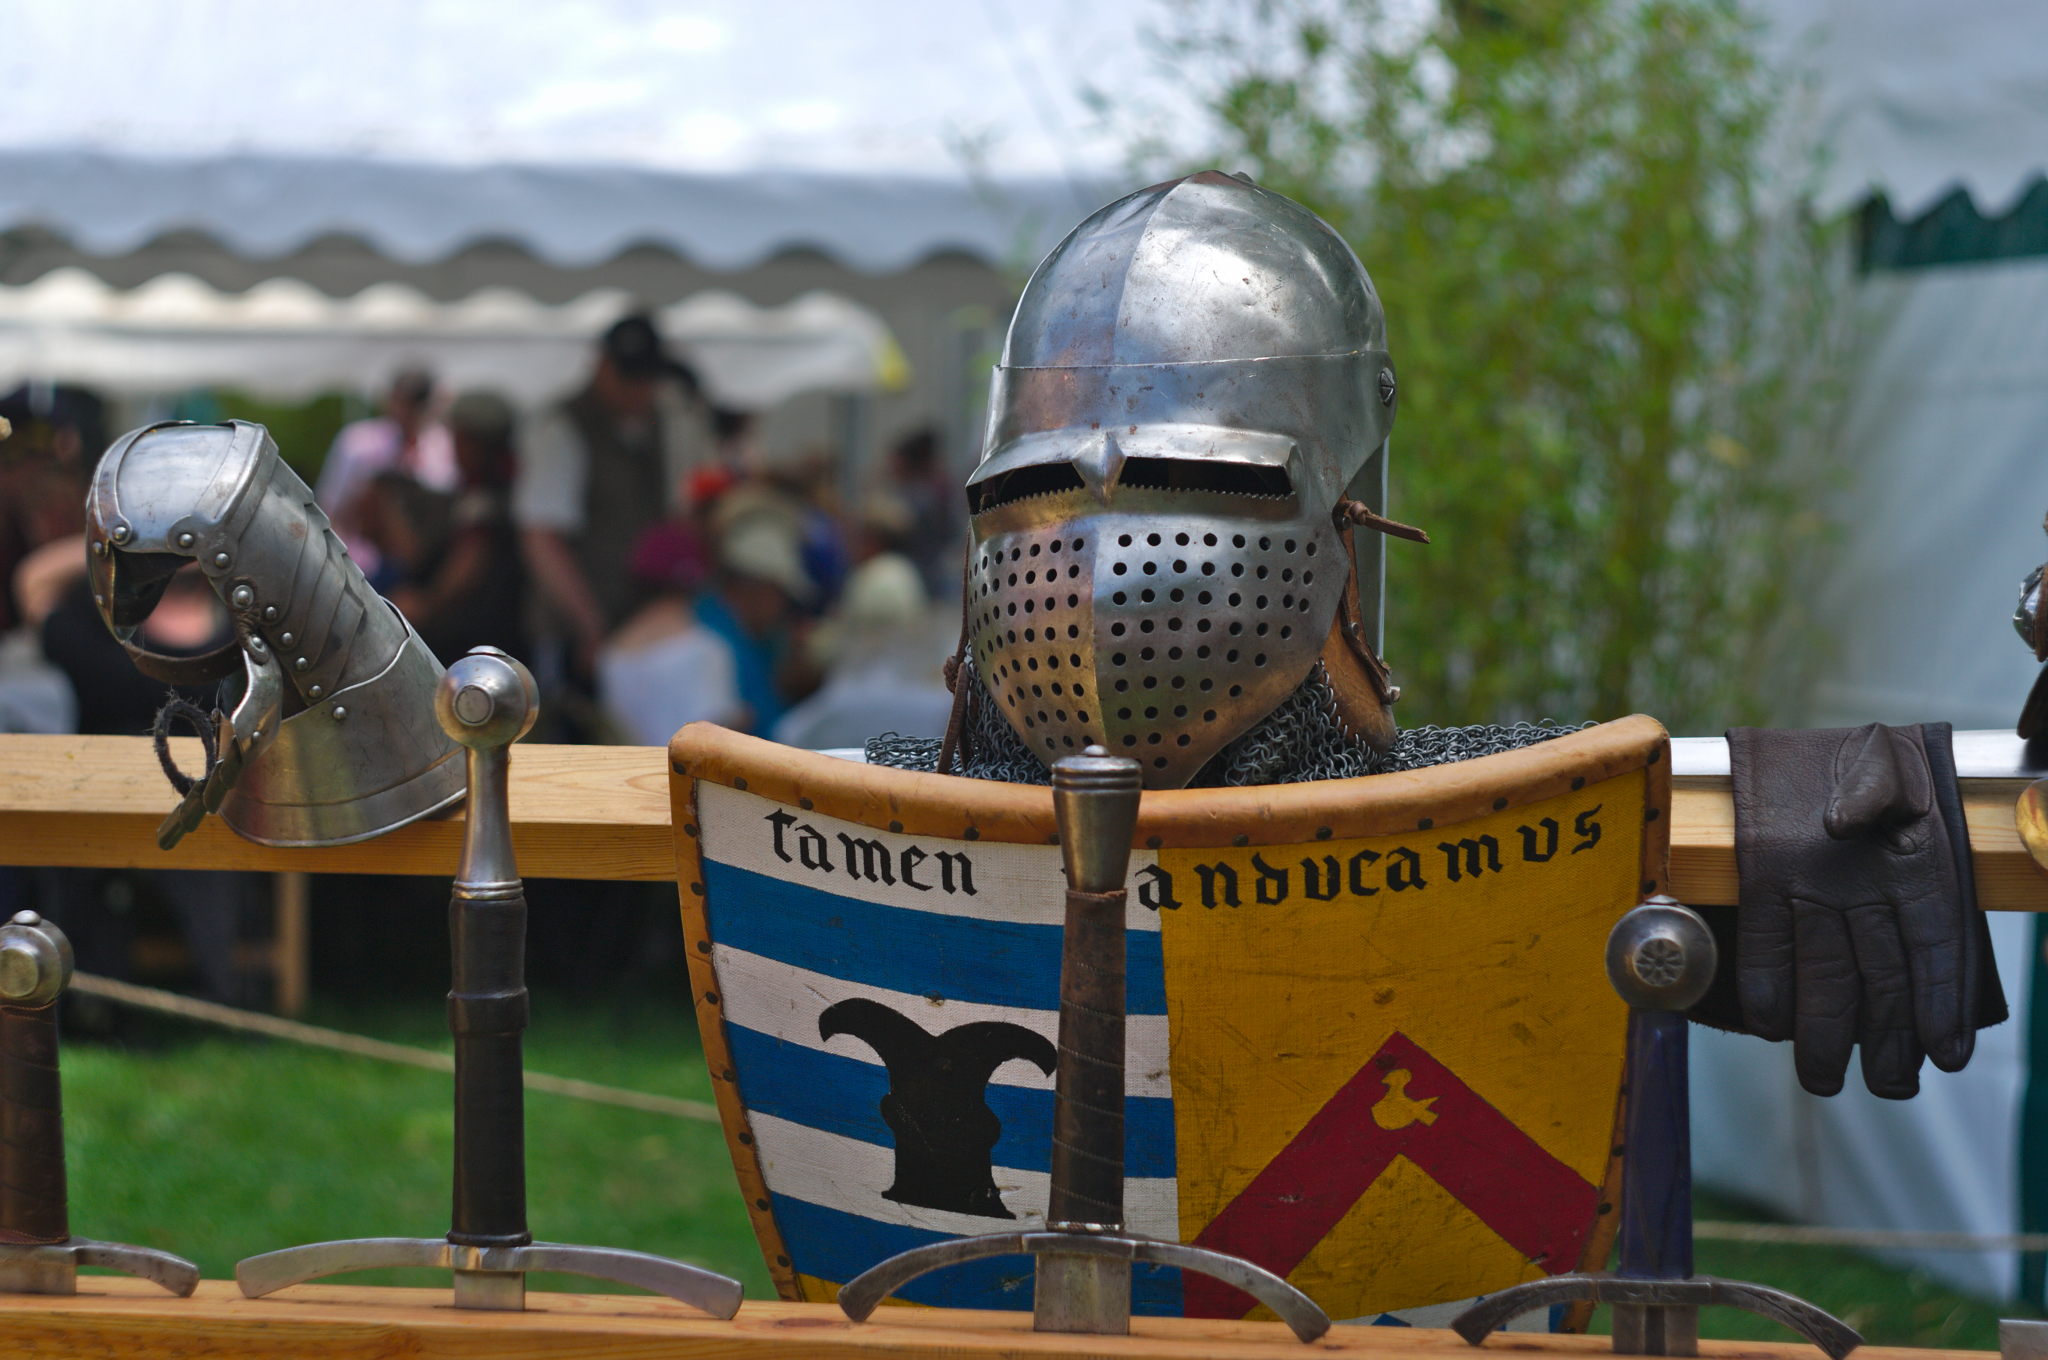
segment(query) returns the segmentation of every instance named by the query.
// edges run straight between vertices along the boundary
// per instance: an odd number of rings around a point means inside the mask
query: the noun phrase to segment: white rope
[[[1694,1224],[1695,1240],[1759,1243],[1777,1245],[1832,1246],[1865,1249],[1898,1249],[1948,1251],[2048,1251],[2048,1233],[2008,1234],[1983,1234],[1966,1232],[1844,1228],[1827,1226],[1704,1221]]]
[[[454,1072],[453,1055],[414,1046],[398,1044],[232,1007],[88,973],[75,973],[70,985],[82,994],[234,1030],[373,1059],[442,1072]],[[656,1095],[528,1070],[524,1074],[524,1084],[529,1090],[674,1117],[716,1123],[720,1118],[715,1104]]]

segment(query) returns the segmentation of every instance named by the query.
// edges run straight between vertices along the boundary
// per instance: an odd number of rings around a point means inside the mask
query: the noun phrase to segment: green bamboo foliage
[[[1835,240],[1791,209],[1777,112],[1789,93],[1757,60],[1750,26],[1733,0],[1450,0],[1434,18],[1382,0],[1265,0],[1255,5],[1195,4],[1177,11],[1164,45],[1199,88],[1218,135],[1208,162],[1243,171],[1316,209],[1353,243],[1382,293],[1401,382],[1390,513],[1431,530],[1431,547],[1390,542],[1388,656],[1404,689],[1403,724],[1652,713],[1680,732],[1788,714],[1813,640],[1789,612],[1795,563],[1820,534],[1810,489],[1833,406],[1829,341],[1842,290]]]

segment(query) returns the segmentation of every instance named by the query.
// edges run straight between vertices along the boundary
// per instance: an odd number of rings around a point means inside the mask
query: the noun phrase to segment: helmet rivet
[[[235,607],[246,610],[254,604],[254,592],[250,586],[244,584],[236,587],[231,594],[231,601]]]
[[[193,547],[196,541],[195,535],[189,531],[178,534],[177,546],[183,549],[189,549]]]
[[[295,671],[303,672],[309,668],[309,658],[303,656],[296,658],[294,664]]]
[[[345,706],[336,704],[331,711],[334,719],[338,721],[345,720],[348,715],[348,711]]]
[[[279,616],[279,609],[274,605],[264,607],[263,613],[263,617],[266,622],[276,622]]]
[[[1390,368],[1381,368],[1378,379],[1379,394],[1383,405],[1391,404],[1396,394],[1396,382],[1394,374]]]
[[[231,559],[230,554],[225,551],[215,553],[213,560],[216,567],[224,569],[229,566]]]
[[[112,527],[109,536],[115,544],[122,544],[128,542],[132,534],[131,528],[126,524],[117,524]]]
[[[308,692],[310,698],[317,699],[323,696],[324,690],[323,686],[317,683],[310,686]]]

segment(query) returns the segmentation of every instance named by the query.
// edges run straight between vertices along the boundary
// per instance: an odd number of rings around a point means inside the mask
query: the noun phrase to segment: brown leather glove
[[[1800,1084],[1815,1095],[1840,1091],[1851,1048],[1860,1045],[1865,1084],[1877,1096],[1902,1100],[1916,1094],[1924,1056],[1945,1072],[1962,1069],[1972,1054],[1976,1030],[2007,1018],[1985,920],[1977,907],[1949,724],[1787,731],[1741,728],[1729,730],[1740,888],[1732,962],[1693,1017],[1774,1041],[1793,1040]]]

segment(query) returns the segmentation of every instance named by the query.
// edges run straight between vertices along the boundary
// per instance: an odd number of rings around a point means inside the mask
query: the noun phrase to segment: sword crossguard
[[[81,1266],[111,1269],[157,1284],[178,1297],[191,1297],[202,1277],[197,1265],[173,1254],[153,1248],[73,1237],[62,1242],[37,1244],[0,1244],[0,1293],[75,1294],[76,1269]]]
[[[996,1256],[1064,1257],[1169,1266],[1208,1275],[1248,1294],[1273,1311],[1303,1343],[1314,1342],[1328,1331],[1332,1322],[1317,1304],[1285,1279],[1244,1259],[1204,1248],[1128,1234],[1046,1230],[965,1237],[920,1246],[881,1261],[842,1287],[837,1300],[852,1321],[864,1322],[886,1298],[920,1276],[955,1265]]]
[[[452,1269],[455,1273],[455,1306],[513,1311],[524,1307],[524,1274],[535,1271],[566,1273],[637,1287],[681,1302],[722,1320],[737,1314],[743,1291],[739,1282],[702,1268],[651,1254],[621,1249],[538,1242],[518,1246],[480,1247],[458,1245],[445,1239],[367,1238],[298,1246],[247,1258],[236,1265],[236,1280],[245,1297],[255,1298],[326,1276],[370,1269],[416,1267]]]
[[[1859,1333],[1824,1310],[1787,1292],[1756,1284],[1701,1275],[1669,1280],[1636,1279],[1604,1272],[1585,1272],[1554,1276],[1518,1285],[1481,1299],[1454,1319],[1451,1327],[1472,1346],[1482,1346],[1488,1335],[1518,1316],[1556,1305],[1585,1302],[1610,1304],[1616,1308],[1615,1349],[1618,1354],[1697,1355],[1696,1312],[1701,1306],[1733,1306],[1776,1321],[1803,1336],[1832,1360],[1842,1360],[1863,1343]],[[1655,1350],[1631,1346],[1624,1330],[1638,1331],[1644,1338],[1665,1343]],[[1646,1315],[1625,1317],[1623,1309]]]

